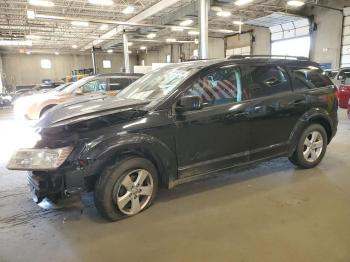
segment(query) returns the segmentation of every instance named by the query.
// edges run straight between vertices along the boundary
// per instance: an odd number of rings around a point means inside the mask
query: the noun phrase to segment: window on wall
[[[311,37],[310,39],[310,24],[308,18],[300,18],[300,19],[282,24],[270,27],[271,37],[271,55],[299,56],[309,57]]]
[[[244,46],[246,47],[241,47],[237,48],[229,49],[226,50],[226,57],[228,57],[234,55],[250,55],[251,53],[251,47],[249,46]]]
[[[44,69],[51,69],[51,61],[48,59],[41,59],[41,68]]]
[[[171,56],[169,53],[166,57],[166,61],[167,63],[171,63]]]
[[[103,60],[103,68],[109,69],[110,67],[111,69],[111,60]]]

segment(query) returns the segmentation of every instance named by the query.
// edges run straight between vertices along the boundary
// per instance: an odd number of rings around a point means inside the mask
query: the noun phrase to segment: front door
[[[202,174],[223,168],[229,167],[248,160],[249,131],[247,114],[245,101],[245,93],[242,86],[241,77],[241,70],[234,66],[224,66],[199,76],[183,94],[183,96],[201,96],[204,105],[202,109],[198,110],[179,113],[175,113],[174,120],[176,127],[176,147],[179,172],[179,177],[184,177]]]

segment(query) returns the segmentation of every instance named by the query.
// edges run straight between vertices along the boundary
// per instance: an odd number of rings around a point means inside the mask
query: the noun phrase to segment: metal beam
[[[208,24],[209,4],[209,0],[199,0],[199,20],[200,30],[199,51],[199,55],[201,59],[207,59],[208,57]]]

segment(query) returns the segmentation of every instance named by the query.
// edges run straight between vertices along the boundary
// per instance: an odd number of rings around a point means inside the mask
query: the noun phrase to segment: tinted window
[[[85,84],[81,87],[81,89],[83,93],[98,92],[102,92],[106,91],[106,81],[103,79],[97,79],[92,81],[91,81]]]
[[[295,90],[301,90],[317,88],[326,87],[332,85],[332,82],[322,70],[318,68],[310,66],[310,67],[303,68],[299,68],[295,67],[291,68],[294,81],[293,85]]]
[[[291,91],[289,78],[287,74],[284,69],[278,66],[256,66],[251,68],[247,70],[251,72],[247,75],[247,80],[251,95],[254,98],[271,95],[279,93]]]
[[[110,78],[109,83],[110,81],[110,89],[111,91],[116,90],[121,90],[128,86],[130,83],[129,79],[127,78]]]
[[[221,104],[238,102],[242,101],[242,92],[241,77],[240,70],[231,66],[227,67],[223,67],[210,73],[198,78],[194,81],[189,90],[188,89],[184,95],[200,96],[203,100],[204,106],[208,106]]]

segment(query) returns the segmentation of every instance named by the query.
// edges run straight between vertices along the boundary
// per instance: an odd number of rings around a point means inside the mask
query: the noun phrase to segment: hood
[[[92,97],[78,98],[73,101],[56,106],[47,112],[39,121],[35,126],[39,128],[44,128],[57,126],[75,123],[87,120],[98,117],[132,110],[145,111],[144,106],[149,103],[144,101],[139,100],[129,99],[121,99],[116,97],[104,96],[100,96],[96,97]]]

